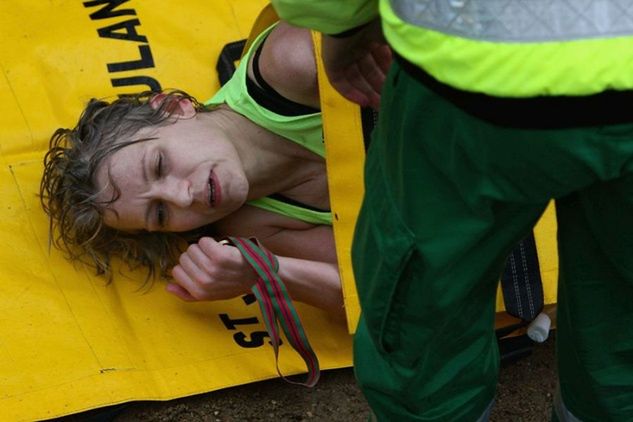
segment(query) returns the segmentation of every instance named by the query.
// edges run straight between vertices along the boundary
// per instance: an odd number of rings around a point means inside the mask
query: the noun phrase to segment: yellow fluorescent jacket
[[[588,95],[610,89],[625,90],[633,88],[633,12],[628,14],[633,0],[597,0],[580,5],[572,0],[525,1],[513,0],[379,0],[379,10],[386,38],[396,52],[440,81],[459,89],[504,97],[530,97],[542,95]],[[329,34],[338,33],[362,24],[375,17],[378,0],[272,0],[282,18],[301,26],[309,26]]]

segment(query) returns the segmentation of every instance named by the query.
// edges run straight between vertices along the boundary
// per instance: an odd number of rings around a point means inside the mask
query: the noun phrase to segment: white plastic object
[[[538,343],[542,343],[548,338],[551,325],[551,320],[547,314],[542,311],[529,325],[527,329],[527,334],[529,338]]]

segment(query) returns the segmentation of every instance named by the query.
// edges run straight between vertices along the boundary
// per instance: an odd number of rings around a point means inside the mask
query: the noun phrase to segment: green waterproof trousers
[[[633,124],[544,129],[521,129],[496,125],[475,117],[433,92],[395,63],[384,87],[380,118],[367,156],[365,197],[355,234],[353,260],[362,313],[354,344],[356,376],[365,395],[379,421],[476,421],[484,415],[495,394],[499,358],[494,330],[495,292],[504,261],[513,246],[530,231],[550,200],[555,197],[559,232],[560,275],[557,326],[557,350],[561,393],[564,404],[575,417],[588,421],[633,421]]]

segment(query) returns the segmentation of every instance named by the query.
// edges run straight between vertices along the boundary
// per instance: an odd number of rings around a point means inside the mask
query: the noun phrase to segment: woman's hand
[[[179,263],[171,270],[174,281],[166,286],[167,291],[186,301],[219,300],[232,298],[250,292],[250,288],[257,281],[257,276],[237,248],[223,245],[209,237],[203,237],[196,243],[189,246],[187,250],[180,256]]]
[[[183,300],[188,301],[220,300],[233,298],[250,292],[257,279],[257,275],[236,247],[227,247],[208,237],[203,237],[196,244],[192,244],[181,256],[179,262],[172,270],[173,282],[167,285],[166,290]],[[309,304],[325,310],[335,319],[344,320],[343,298],[337,262],[325,262],[287,257],[276,255],[279,263],[278,274],[284,282],[293,300]],[[312,244],[319,244],[315,240],[323,231],[319,225],[313,232],[307,230],[296,233],[290,230],[290,235],[278,238],[284,245],[307,244],[306,239],[311,239]],[[269,238],[273,246],[277,243]]]

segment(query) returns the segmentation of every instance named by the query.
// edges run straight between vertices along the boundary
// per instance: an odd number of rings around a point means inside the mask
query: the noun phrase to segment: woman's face
[[[104,221],[106,225],[124,231],[142,230],[179,232],[193,229],[215,222],[240,208],[246,200],[249,186],[238,155],[232,143],[216,133],[204,124],[199,114],[187,119],[178,119],[175,123],[160,127],[143,129],[135,135],[134,139],[157,138],[152,140],[139,142],[124,147],[107,157],[97,169],[96,181],[100,200],[110,201],[115,193],[113,185],[121,191],[118,199],[106,207]]]

